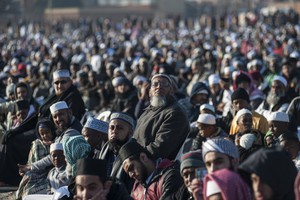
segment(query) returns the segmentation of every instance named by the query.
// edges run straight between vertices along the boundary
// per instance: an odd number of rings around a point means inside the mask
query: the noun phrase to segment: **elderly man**
[[[58,70],[53,73],[53,85],[55,92],[55,94],[49,96],[48,98],[40,108],[38,113],[39,117],[50,117],[50,112],[49,107],[55,103],[59,101],[65,101],[68,105],[68,107],[72,110],[72,114],[80,121],[85,112],[85,106],[81,96],[79,92],[75,86],[73,85],[71,80],[69,71],[67,70]]]
[[[101,150],[104,145],[107,141],[108,127],[108,123],[104,121],[100,120],[97,119],[93,117],[89,117],[82,130],[82,132],[81,132],[87,142],[91,145],[92,149],[92,155],[89,156],[92,156],[94,158],[98,158]]]
[[[157,74],[152,77],[151,82],[151,87],[149,92],[150,100],[150,104],[145,110],[138,120],[136,129],[133,137],[137,139],[138,143],[139,143],[148,150],[154,159],[160,158],[168,158],[171,160],[175,158],[181,146],[186,138],[189,131],[189,123],[187,117],[182,109],[176,101],[173,96],[172,82],[169,76],[162,74]]]
[[[202,149],[202,153],[203,159],[207,169],[208,173],[212,173],[213,172],[224,168],[229,169],[233,171],[236,171],[239,163],[239,155],[237,147],[235,146],[233,142],[228,139],[220,138],[212,138],[214,139],[210,139],[203,143]]]
[[[289,124],[289,118],[287,114],[283,112],[273,112],[268,116],[267,120],[268,119],[269,126],[269,130],[274,136],[276,140],[281,134],[288,132]]]
[[[285,112],[287,109],[289,105],[290,101],[290,99],[286,92],[288,84],[285,78],[277,75],[278,76],[274,76],[273,83],[272,81],[271,89],[267,97],[259,106],[256,110],[259,113],[263,115],[267,118],[270,113],[273,112],[278,111]]]
[[[92,199],[123,200],[129,200],[131,199],[124,186],[120,182],[114,181],[110,181],[106,173],[107,169],[106,167],[106,163],[104,160],[92,159],[81,159],[77,161],[77,172],[75,181],[76,187],[76,191],[74,199],[79,200]]]
[[[119,152],[120,148],[130,140],[133,134],[134,128],[135,123],[132,117],[124,113],[112,113],[110,119],[108,127],[108,141],[102,148],[98,157],[100,159],[106,160],[107,162],[108,175],[112,176],[117,178],[124,183],[129,191],[132,189],[133,182],[124,171],[121,166],[122,164],[119,157]]]
[[[183,182],[179,170],[179,162],[173,162],[167,159],[153,159],[147,150],[135,141],[129,142],[122,147],[119,152],[120,159],[122,163],[123,168],[128,175],[135,180],[135,182],[131,194],[132,198],[136,200],[145,199],[165,199],[173,193],[179,189]]]
[[[71,111],[65,101],[61,101],[52,105],[50,108],[52,119],[56,127],[57,137],[55,138],[55,142],[58,143],[63,143],[69,138],[73,136],[79,136],[81,132],[82,126],[78,120],[73,116]],[[19,167],[19,171],[24,173],[29,170],[33,169],[38,170],[42,170],[52,165],[50,155],[36,162],[31,165],[18,165]]]

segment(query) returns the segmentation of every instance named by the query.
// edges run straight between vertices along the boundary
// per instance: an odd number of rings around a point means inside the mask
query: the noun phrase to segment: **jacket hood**
[[[295,179],[297,175],[297,170],[293,162],[286,151],[285,151],[279,146],[271,148],[263,148],[254,153],[240,165],[239,170],[241,174],[245,175],[249,178],[252,172],[256,174],[261,178],[263,182],[267,183],[272,189],[274,197],[274,199],[294,199],[294,187],[293,189]]]
[[[210,95],[210,91],[208,87],[205,83],[201,82],[197,82],[193,85],[190,98],[190,103],[191,101],[191,99],[202,90],[206,90],[208,94],[208,98]]]
[[[42,126],[50,128],[51,132],[53,137],[52,140],[54,139],[56,135],[55,133],[55,129],[54,125],[51,120],[47,119],[48,118],[45,118],[41,119],[37,122],[35,130],[37,138],[41,140],[41,137],[38,130],[40,125],[44,125]]]

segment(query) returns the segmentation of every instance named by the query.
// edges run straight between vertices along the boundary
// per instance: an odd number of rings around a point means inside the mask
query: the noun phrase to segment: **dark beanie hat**
[[[242,82],[246,82],[251,83],[251,78],[247,75],[244,73],[240,73],[236,78],[236,85],[238,85]]]
[[[180,171],[182,175],[182,171],[186,168],[196,168],[205,167],[205,165],[203,161],[202,155],[202,151],[200,150],[196,150],[198,151],[191,151],[183,155],[182,154],[181,160]]]
[[[24,100],[20,100],[18,101],[17,101],[15,105],[16,105],[16,111],[25,110],[25,109],[29,109],[29,105],[28,101]]]
[[[242,88],[238,88],[237,90],[232,93],[231,97],[231,101],[233,101],[237,99],[243,99],[247,101],[248,102],[250,102],[249,96],[246,90]]]
[[[132,139],[127,143],[122,146],[118,154],[120,159],[122,163],[128,158],[135,155],[138,155],[143,152],[149,155],[149,152],[138,143],[137,144],[136,140]]]
[[[79,159],[76,164],[77,166],[77,171],[76,176],[79,175],[94,175],[99,177],[102,182],[106,181],[108,177],[107,176],[107,165],[105,160],[97,159],[86,158],[82,159]]]

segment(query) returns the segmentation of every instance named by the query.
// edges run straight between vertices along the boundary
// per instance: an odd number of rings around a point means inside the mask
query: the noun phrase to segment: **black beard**
[[[108,141],[108,145],[109,149],[110,150],[116,155],[117,155],[120,149],[128,140],[128,139],[123,140],[125,141],[116,140],[112,140]]]

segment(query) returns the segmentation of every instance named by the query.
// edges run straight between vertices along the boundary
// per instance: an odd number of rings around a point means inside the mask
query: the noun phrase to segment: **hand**
[[[192,193],[194,200],[203,200],[203,182],[202,180],[198,180],[196,177],[194,180],[193,178],[191,185],[189,186],[192,192]]]
[[[31,165],[27,164],[25,165],[17,164],[17,165],[19,168],[19,172],[20,176],[24,176],[24,175],[26,172],[31,170]]]
[[[147,100],[149,99],[149,95],[150,83],[146,81],[147,82],[144,82],[141,88],[139,98],[141,100]]]

